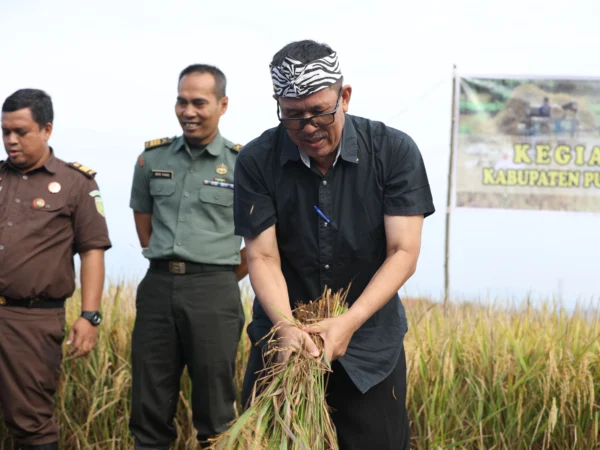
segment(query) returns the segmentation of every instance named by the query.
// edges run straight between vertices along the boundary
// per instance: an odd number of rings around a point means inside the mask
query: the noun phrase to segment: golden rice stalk
[[[267,340],[265,356],[266,364],[256,383],[249,408],[234,422],[228,430],[210,442],[212,450],[338,450],[337,434],[325,399],[327,375],[331,370],[323,351],[323,342],[319,335],[312,336],[320,352],[320,357],[314,358],[303,350],[294,350],[288,361],[284,363],[277,362],[277,353],[290,349],[277,347],[277,332],[278,326],[272,328],[269,334],[263,339]],[[345,291],[341,290],[334,294],[326,288],[319,299],[298,306],[293,312],[293,317],[285,320],[299,327],[315,323],[324,319],[338,316],[347,310],[347,296],[349,288]]]

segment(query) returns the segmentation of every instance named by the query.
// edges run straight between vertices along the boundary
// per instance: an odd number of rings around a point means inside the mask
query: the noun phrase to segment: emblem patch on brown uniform
[[[216,169],[216,173],[223,175],[227,173],[228,172],[228,168],[225,164],[221,163],[223,164],[219,164]]]
[[[48,191],[51,193],[55,194],[61,191],[61,187],[60,183],[56,182],[50,182],[48,186]]]
[[[94,198],[96,208],[99,214],[105,217],[105,213],[100,191],[98,190],[94,190],[89,193],[90,196]]]
[[[33,207],[36,209],[43,209],[46,204],[45,200],[42,198],[37,198],[33,200]]]

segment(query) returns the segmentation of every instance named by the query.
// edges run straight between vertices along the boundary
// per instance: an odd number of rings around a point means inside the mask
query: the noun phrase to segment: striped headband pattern
[[[273,86],[275,95],[279,97],[297,98],[311,95],[325,88],[329,87],[341,78],[342,74],[340,70],[337,54],[338,53],[334,52],[329,55],[306,64],[300,62],[289,57],[286,57],[280,66],[276,66],[270,65]]]

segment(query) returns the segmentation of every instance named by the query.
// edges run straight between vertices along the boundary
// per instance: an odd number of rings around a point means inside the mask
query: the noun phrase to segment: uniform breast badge
[[[61,187],[60,183],[56,182],[51,182],[48,186],[48,191],[53,194],[60,192],[61,188]]]
[[[222,179],[214,179],[220,181],[204,180],[203,184],[218,187],[232,189],[234,189],[234,184],[230,183],[227,183],[226,180]],[[224,180],[222,181],[219,180]]]
[[[216,173],[220,175],[224,175],[224,174],[228,173],[228,168],[224,163],[220,164],[216,167]]]

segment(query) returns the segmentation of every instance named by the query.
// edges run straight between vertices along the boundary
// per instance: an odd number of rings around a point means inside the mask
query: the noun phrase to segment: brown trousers
[[[46,309],[19,307],[0,307],[0,407],[5,423],[21,445],[40,445],[59,441],[59,431],[54,414],[55,401],[54,396],[57,389],[60,376],[62,353],[61,345],[65,335],[65,308],[50,308]]]

